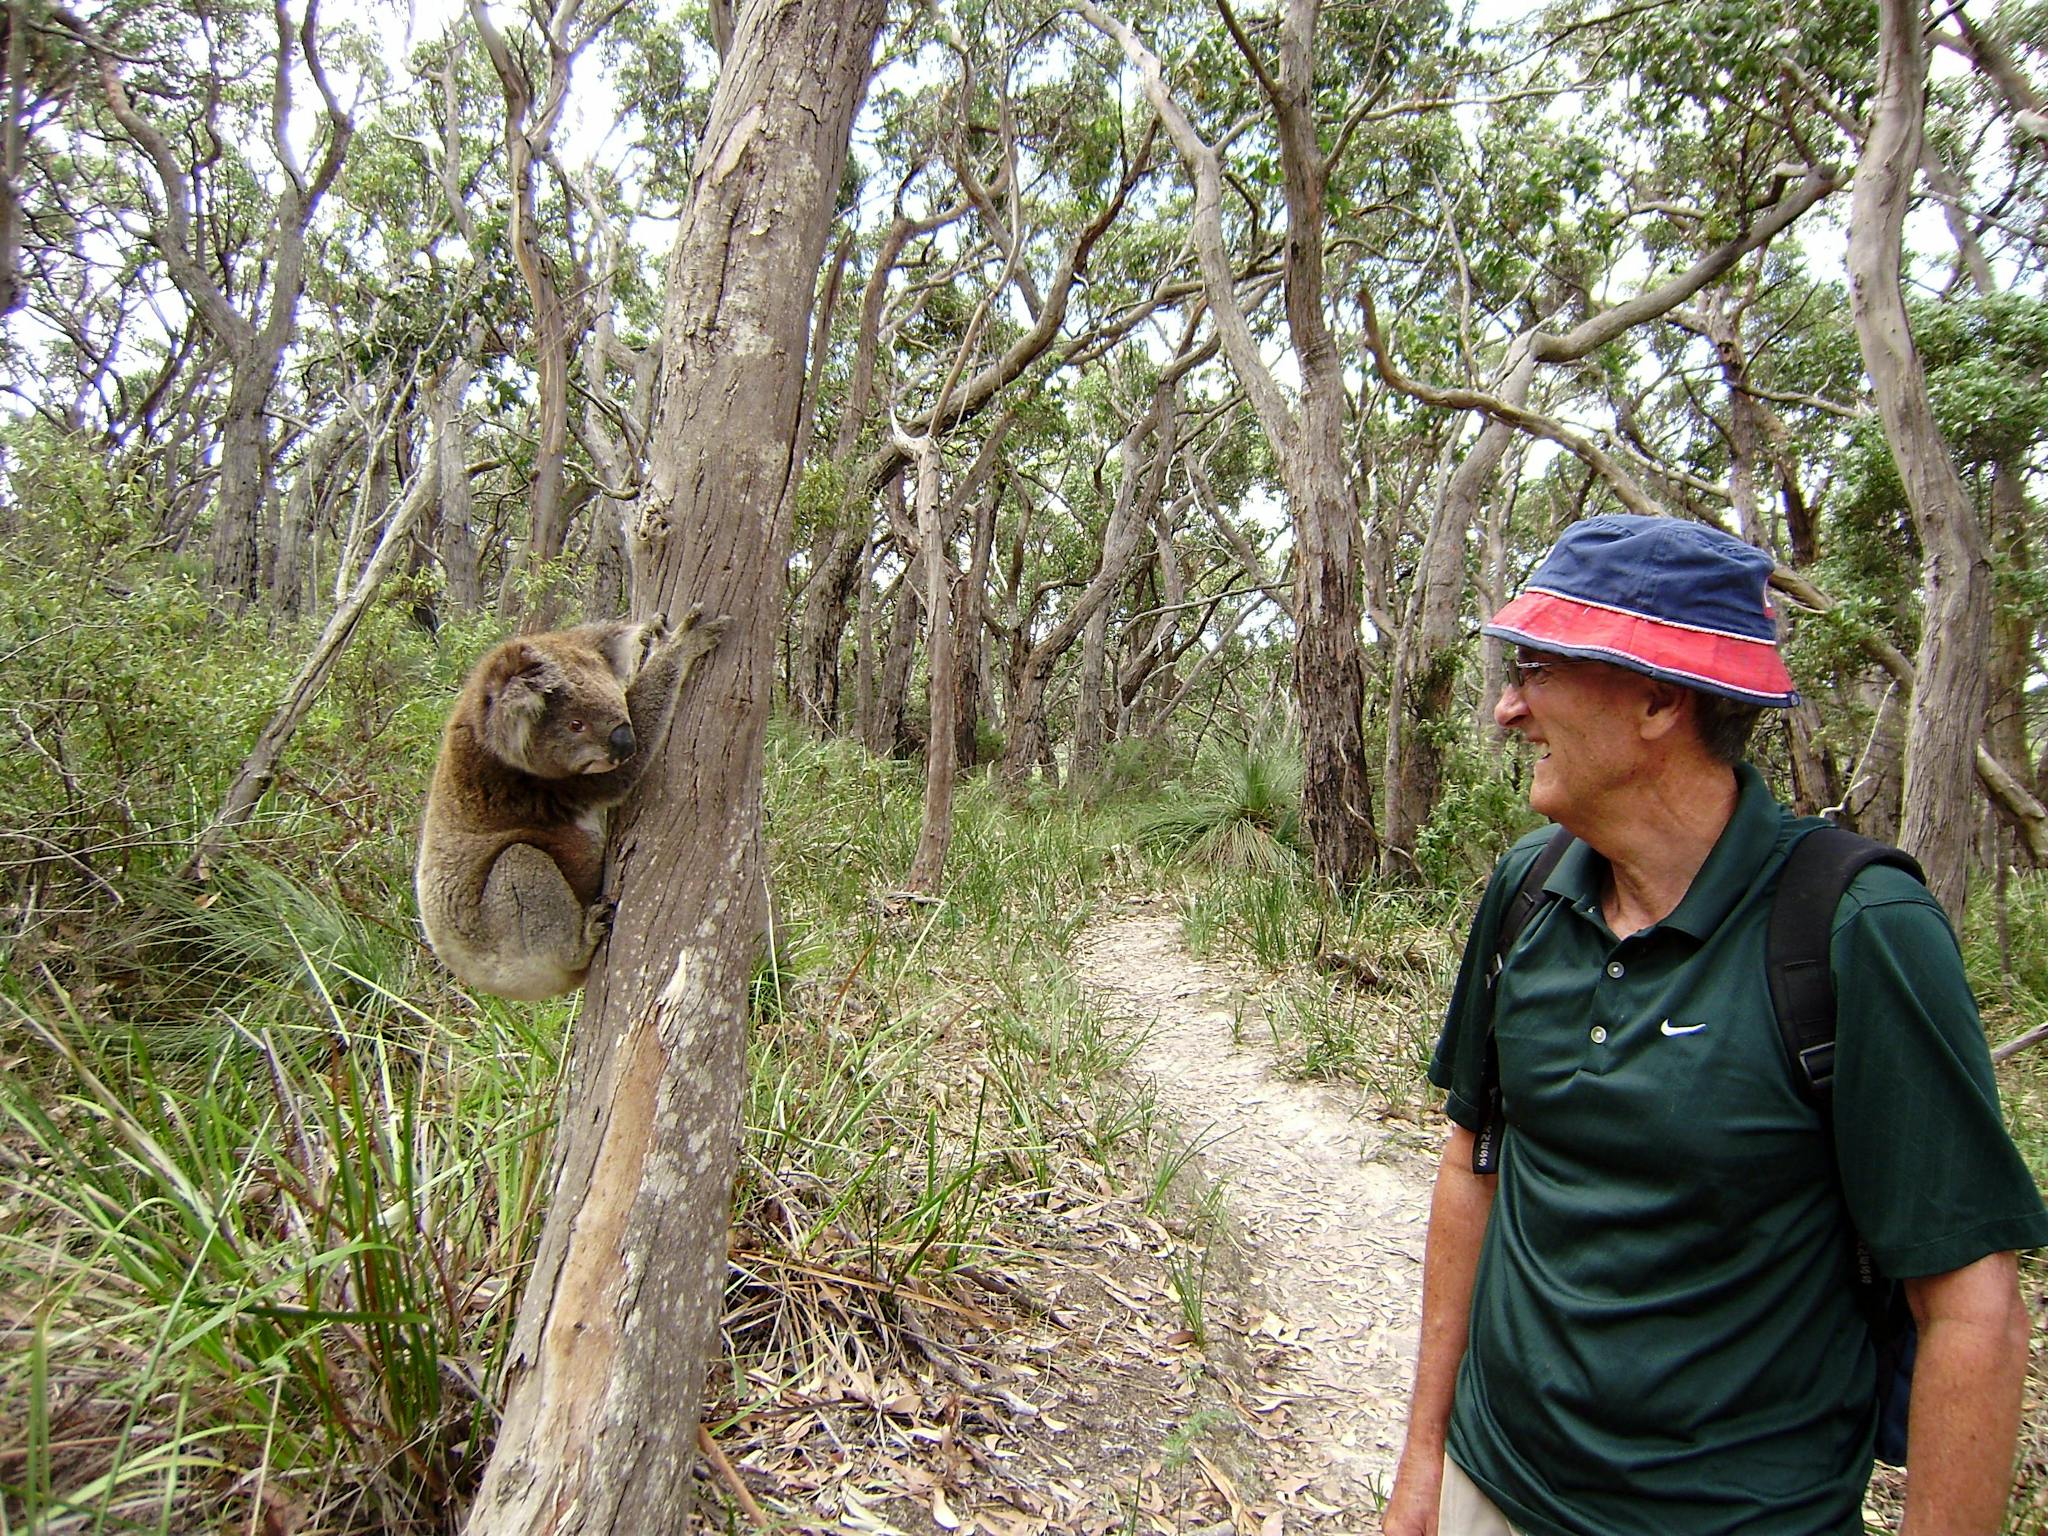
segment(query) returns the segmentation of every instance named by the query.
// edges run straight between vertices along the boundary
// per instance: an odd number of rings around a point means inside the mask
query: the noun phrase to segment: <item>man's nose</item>
[[[1493,711],[1496,726],[1504,730],[1512,730],[1528,715],[1527,706],[1519,684],[1511,679],[1504,684]]]

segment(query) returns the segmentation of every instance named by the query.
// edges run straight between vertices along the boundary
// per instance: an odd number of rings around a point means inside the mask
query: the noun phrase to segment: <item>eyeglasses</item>
[[[1539,685],[1548,681],[1552,672],[1588,664],[1591,658],[1571,658],[1555,656],[1546,656],[1536,659],[1515,655],[1506,658],[1507,680],[1518,688],[1526,688],[1533,684]]]

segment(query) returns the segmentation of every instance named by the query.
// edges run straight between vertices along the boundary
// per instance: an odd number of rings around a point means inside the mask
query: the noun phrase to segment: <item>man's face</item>
[[[1509,681],[1496,705],[1495,720],[1502,729],[1517,734],[1538,751],[1531,778],[1530,804],[1538,813],[1575,830],[1596,820],[1606,797],[1648,771],[1643,741],[1631,722],[1649,679],[1606,663],[1522,650],[1511,660]]]

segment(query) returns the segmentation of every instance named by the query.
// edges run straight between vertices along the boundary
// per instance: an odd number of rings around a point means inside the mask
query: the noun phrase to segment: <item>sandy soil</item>
[[[1290,1399],[1292,1433],[1267,1440],[1264,1474],[1274,1488],[1301,1490],[1330,1512],[1321,1529],[1371,1531],[1398,1454],[1416,1340],[1424,1238],[1433,1165],[1411,1125],[1396,1132],[1380,1122],[1377,1106],[1359,1091],[1285,1081],[1274,1074],[1268,1033],[1256,1007],[1256,980],[1187,954],[1176,915],[1156,900],[1138,899],[1109,910],[1084,932],[1074,956],[1085,990],[1096,1007],[1147,1030],[1132,1070],[1152,1080],[1160,1107],[1201,1147],[1197,1171],[1218,1184],[1248,1294],[1239,1301],[1266,1311],[1254,1334],[1286,1344],[1265,1376]]]

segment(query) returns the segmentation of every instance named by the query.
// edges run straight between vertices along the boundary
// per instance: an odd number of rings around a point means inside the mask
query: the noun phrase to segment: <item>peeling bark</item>
[[[613,936],[591,973],[570,1066],[568,1104],[553,1160],[553,1198],[511,1345],[500,1435],[467,1529],[474,1536],[687,1530],[698,1411],[720,1301],[744,1059],[747,982],[764,920],[760,780],[794,481],[808,319],[850,131],[883,14],[882,0],[755,0],[743,8],[714,98],[696,180],[668,268],[661,386],[636,534],[634,612],[731,614],[731,627],[686,688],[659,763],[621,813],[610,857],[620,907]]]

